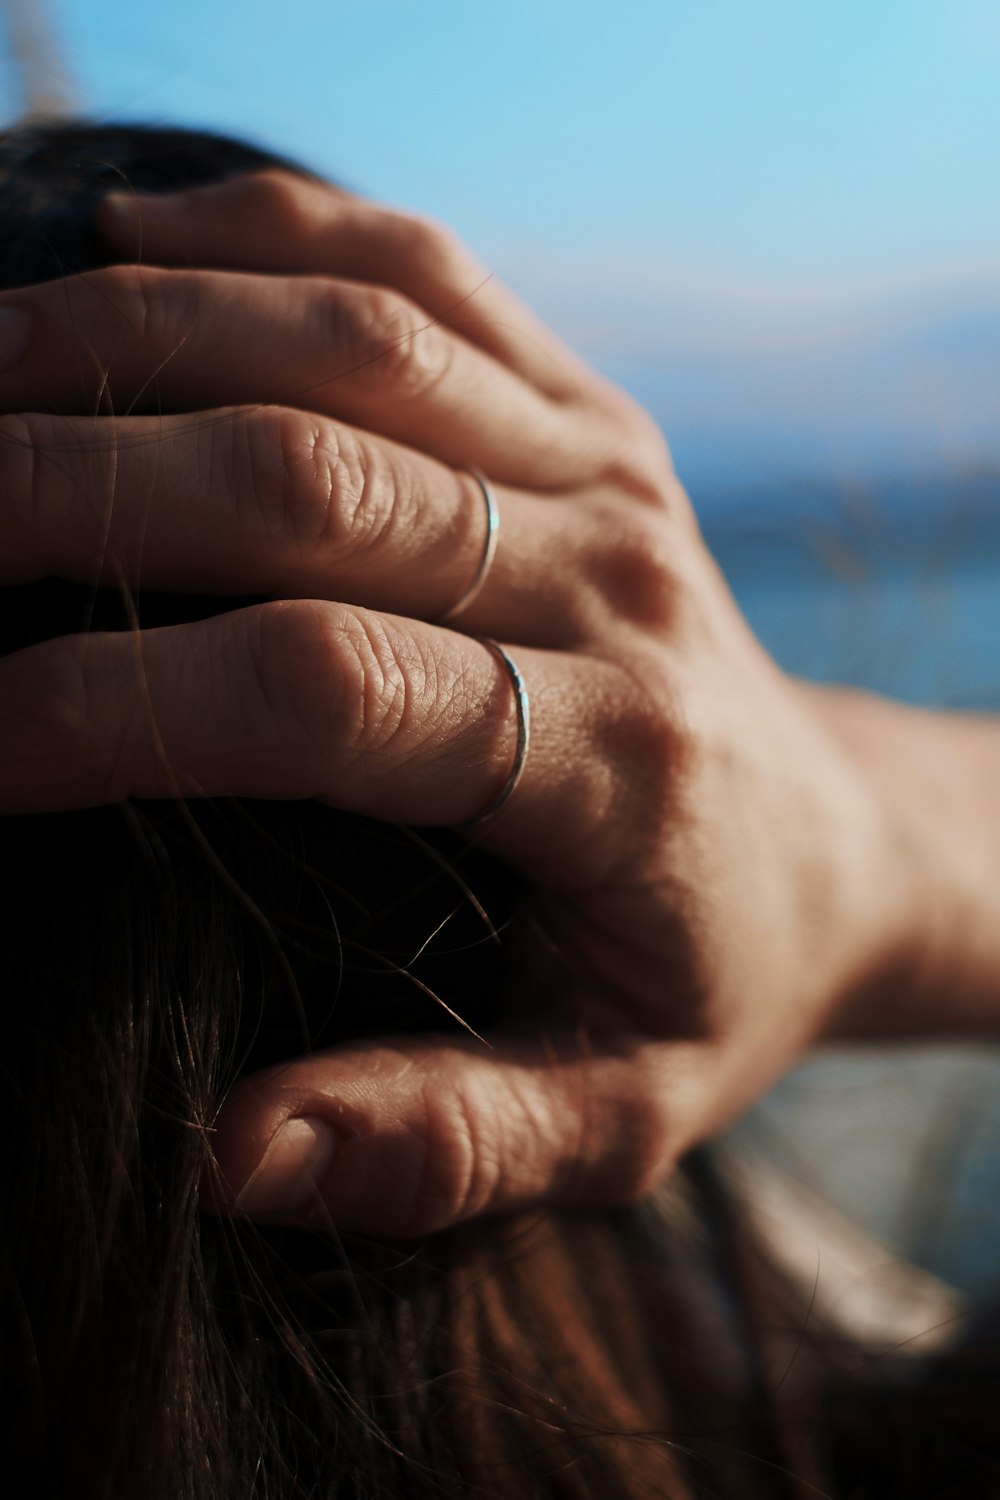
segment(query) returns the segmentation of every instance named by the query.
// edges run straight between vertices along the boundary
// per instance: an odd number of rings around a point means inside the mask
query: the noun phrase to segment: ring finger
[[[19,584],[55,575],[87,583],[125,581],[155,589],[221,595],[262,595],[336,600],[432,621],[444,619],[467,591],[485,557],[488,517],[481,488],[469,472],[457,472],[426,456],[346,425],[288,408],[254,407],[191,415],[118,419],[57,418],[36,414],[0,418],[0,581]],[[572,644],[586,595],[573,558],[590,529],[587,507],[569,499],[545,499],[506,487],[496,497],[501,523],[497,555],[480,592],[457,617],[463,629],[548,647]],[[562,570],[551,569],[553,554],[563,558]]]

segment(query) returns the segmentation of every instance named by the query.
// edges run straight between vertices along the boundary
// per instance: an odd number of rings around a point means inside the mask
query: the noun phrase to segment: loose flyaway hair
[[[504,870],[451,835],[419,836],[317,805],[218,802],[142,804],[4,820],[0,826],[0,1080],[9,1132],[0,1161],[0,1278],[2,1285],[0,1472],[20,1495],[196,1500],[408,1500],[461,1496],[571,1497],[818,1496],[844,1467],[830,1414],[849,1407],[857,1363],[803,1335],[805,1308],[768,1268],[706,1155],[694,1156],[662,1199],[631,1211],[522,1215],[410,1245],[343,1236],[331,1221],[305,1232],[256,1226],[199,1209],[218,1102],[245,1071],[351,1038],[468,1025],[488,1033],[502,1003],[505,933],[518,914],[519,893]],[[83,272],[108,258],[92,227],[95,204],[107,189],[168,190],[287,162],[217,135],[167,129],[75,123],[10,131],[0,138],[0,287]],[[0,590],[0,651],[76,630],[178,622],[233,606],[235,602],[100,589],[51,580]]]

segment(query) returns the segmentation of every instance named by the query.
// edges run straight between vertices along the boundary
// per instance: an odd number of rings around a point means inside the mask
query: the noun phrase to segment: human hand
[[[882,806],[800,689],[778,671],[749,633],[713,564],[658,435],[644,414],[568,357],[439,232],[296,178],[267,174],[139,206],[146,261],[233,270],[117,268],[3,297],[29,314],[30,347],[0,375],[2,406],[91,409],[104,391],[118,411],[140,408],[152,390],[174,416],[4,418],[4,579],[126,577],[149,586],[276,599],[188,627],[48,642],[0,662],[4,809],[81,806],[136,795],[316,796],[377,817],[428,824],[475,820],[508,778],[516,724],[509,679],[493,654],[464,631],[499,638],[511,647],[531,693],[534,739],[516,795],[474,835],[531,882],[538,942],[526,942],[511,1024],[488,1051],[468,1037],[371,1041],[298,1060],[244,1082],[222,1106],[216,1155],[242,1210],[296,1218],[321,1196],[341,1226],[408,1234],[527,1202],[614,1202],[646,1191],[690,1144],[732,1119],[893,957],[901,924],[901,874]],[[450,631],[435,625],[474,575],[482,545],[483,511],[464,465],[489,472],[502,512],[501,549],[482,590]],[[131,250],[137,220],[104,214],[103,231]]]

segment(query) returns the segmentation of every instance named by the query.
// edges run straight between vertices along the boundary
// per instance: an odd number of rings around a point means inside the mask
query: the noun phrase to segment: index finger
[[[117,193],[105,198],[98,211],[98,228],[109,242],[129,256],[160,263],[281,274],[319,274],[345,277],[401,290],[437,320],[490,354],[552,399],[571,400],[603,393],[605,385],[447,231],[429,220],[387,209],[319,182],[274,169],[178,193],[140,196]]]

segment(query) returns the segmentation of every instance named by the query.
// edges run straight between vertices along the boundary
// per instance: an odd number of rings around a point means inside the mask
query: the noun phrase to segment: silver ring
[[[498,541],[499,515],[496,499],[485,476],[478,469],[468,469],[469,473],[479,486],[486,504],[487,526],[485,542],[477,571],[470,585],[455,604],[439,617],[441,624],[449,621],[466,608],[480,592],[494,560]]]
[[[498,642],[487,637],[478,637],[479,642],[495,654],[506,670],[514,690],[517,719],[517,740],[513,764],[505,784],[497,796],[480,815],[460,826],[468,828],[478,828],[487,820],[493,818],[508,801],[517,787],[523,773],[530,741],[530,706],[528,692],[521,672],[507,651]]]

